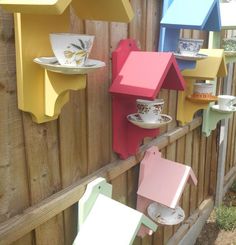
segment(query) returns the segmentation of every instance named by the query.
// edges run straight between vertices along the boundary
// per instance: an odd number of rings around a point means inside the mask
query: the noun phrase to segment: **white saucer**
[[[217,111],[221,113],[229,113],[236,112],[236,107],[234,106],[233,106],[226,110],[223,110],[219,108],[219,105],[212,105],[211,107],[213,111]]]
[[[236,51],[224,51],[225,56],[236,56]]]
[[[105,66],[105,63],[101,61],[92,59],[88,59],[83,67],[68,66],[64,65],[60,65],[57,60],[56,57],[38,57],[40,58],[35,58],[33,61],[38,64],[42,66],[44,68],[50,71],[59,73],[68,74],[86,74],[97,69]]]
[[[141,128],[149,129],[153,129],[158,128],[167,124],[171,122],[172,121],[172,117],[168,115],[164,114],[160,114],[160,118],[157,122],[153,122],[147,123],[149,122],[144,122],[141,118],[138,113],[134,113],[127,116],[127,119],[133,124]]]
[[[208,55],[203,54],[199,54],[199,53],[193,56],[189,55],[185,55],[178,53],[175,52],[174,54],[176,58],[176,59],[185,60],[193,61],[198,60],[204,59],[208,57]]]
[[[185,218],[185,214],[182,208],[178,206],[174,209],[172,209],[168,207],[155,202],[154,202],[150,204],[147,209],[148,216],[154,221],[160,224],[165,225],[176,225],[182,222]]]

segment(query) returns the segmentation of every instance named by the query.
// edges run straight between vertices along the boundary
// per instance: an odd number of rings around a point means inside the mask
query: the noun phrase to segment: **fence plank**
[[[107,22],[97,21],[86,21],[85,32],[88,34],[96,35],[92,51],[89,57],[96,59],[103,60],[107,65],[106,67],[88,75],[87,92],[87,127],[88,131],[87,138],[88,142],[87,146],[88,154],[88,173],[92,173],[94,171],[98,169],[110,161],[111,153],[111,123],[110,100],[110,95],[108,94],[109,82],[108,84],[109,78],[109,26]],[[99,33],[99,35],[95,34]]]
[[[25,154],[22,119],[21,114],[17,107],[16,78],[15,52],[13,26],[13,18],[12,14],[7,13],[0,9],[0,63],[1,67],[0,74],[0,101],[1,105],[0,112],[0,186],[0,223],[21,212],[30,205],[27,170]],[[17,244],[22,244],[27,245],[32,243],[32,234],[30,233],[17,241]]]

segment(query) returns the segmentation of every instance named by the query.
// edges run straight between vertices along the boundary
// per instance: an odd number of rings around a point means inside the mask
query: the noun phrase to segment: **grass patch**
[[[222,206],[216,209],[216,223],[219,228],[228,231],[232,231],[236,229],[236,207],[230,206]]]

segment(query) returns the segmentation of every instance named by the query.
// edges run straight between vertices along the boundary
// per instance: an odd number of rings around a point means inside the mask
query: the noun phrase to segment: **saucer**
[[[176,225],[182,222],[185,218],[185,214],[182,208],[178,206],[174,209],[172,209],[168,207],[155,202],[154,202],[150,204],[147,209],[148,216],[154,221],[160,224],[165,225]]]
[[[218,100],[218,97],[216,96],[210,96],[206,98],[202,98],[193,96],[192,95],[188,95],[187,98],[189,100],[192,102],[199,103],[207,103],[214,102]]]
[[[212,105],[211,108],[213,111],[217,111],[223,113],[229,113],[236,112],[236,106],[232,106],[227,109],[228,110],[223,110],[219,108],[219,105]]]
[[[148,129],[153,129],[158,128],[167,124],[171,122],[172,120],[171,116],[164,114],[160,114],[160,119],[158,121],[154,122],[144,122],[141,118],[138,113],[134,113],[127,116],[128,121],[137,126],[141,128]]]
[[[81,67],[69,66],[64,65],[60,65],[57,60],[56,57],[38,57],[40,58],[35,58],[33,61],[41,66],[46,69],[53,72],[67,74],[86,74],[94,70],[105,66],[105,63],[101,61],[92,59],[87,59],[86,63],[85,65]]]
[[[236,51],[224,51],[225,56],[236,56]]]
[[[198,60],[204,59],[208,57],[208,55],[198,53],[198,54],[192,56],[190,55],[185,55],[178,53],[174,52],[173,54],[175,55],[176,59],[185,60],[193,61]]]

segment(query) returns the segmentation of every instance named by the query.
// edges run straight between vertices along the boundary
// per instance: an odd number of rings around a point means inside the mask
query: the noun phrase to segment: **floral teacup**
[[[178,43],[177,52],[183,55],[186,55],[193,56],[197,55],[199,51],[203,44],[203,41],[205,40],[199,39],[190,39],[180,38]]]
[[[144,122],[151,123],[156,122],[159,120],[159,116],[163,108],[164,104],[164,100],[162,99],[157,99],[153,101],[140,99],[137,99],[136,102],[138,112],[141,118]]]
[[[74,66],[80,67],[84,66],[85,62],[89,55],[90,51],[91,51],[94,39],[94,36],[88,35],[75,34],[65,33],[53,33],[51,34],[50,35],[50,40],[52,48],[53,51],[58,61],[61,65]]]

